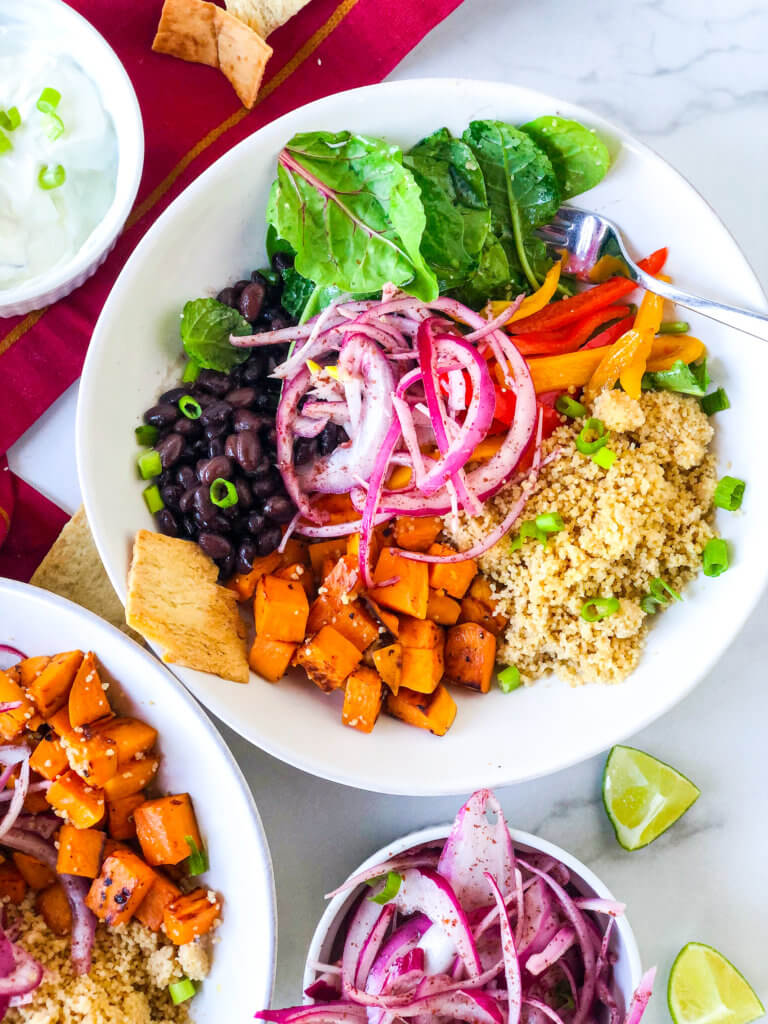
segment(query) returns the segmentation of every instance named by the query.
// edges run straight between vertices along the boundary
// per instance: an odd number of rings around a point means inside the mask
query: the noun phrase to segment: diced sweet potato
[[[427,610],[427,618],[444,627],[453,625],[458,621],[461,610],[460,604],[441,590],[430,589]]]
[[[358,561],[355,557],[348,555],[343,555],[336,562],[330,572],[324,576],[323,585],[325,593],[331,601],[336,602],[355,599],[362,589],[360,578],[360,573]]]
[[[504,616],[494,615],[487,605],[476,598],[469,595],[462,599],[460,609],[459,624],[471,622],[477,623],[497,636],[503,631],[508,621]]]
[[[249,652],[248,659],[250,668],[259,675],[270,682],[278,682],[285,674],[298,645],[294,643],[288,643],[268,637],[256,635]]]
[[[403,663],[403,649],[401,643],[397,642],[373,651],[373,661],[380,676],[393,693],[397,694],[401,683]]]
[[[46,889],[56,881],[56,875],[48,866],[37,859],[24,853],[16,851],[12,855],[13,862],[29,887],[34,890]]]
[[[286,543],[281,555],[281,563],[283,567],[288,567],[296,564],[300,564],[306,566],[310,565],[308,550],[308,543],[295,537],[290,537]]]
[[[47,723],[53,730],[59,738],[65,738],[73,734],[73,731],[69,717],[68,705],[67,704],[46,719]]]
[[[48,811],[50,809],[44,792],[33,792],[27,794],[23,802],[22,808],[25,813],[32,814],[36,814]]]
[[[52,736],[40,740],[30,756],[30,768],[42,777],[51,781],[69,767],[67,755],[58,737]]]
[[[20,702],[20,707],[0,713],[0,737],[5,741],[12,741],[18,737],[28,723],[29,719],[35,713],[35,709],[31,702],[26,697],[24,691],[20,685],[9,677],[7,673],[0,671],[0,702]]]
[[[219,900],[210,898],[206,890],[199,888],[190,893],[180,896],[165,909],[163,918],[164,930],[169,939],[177,945],[183,945],[208,932],[214,927],[220,916],[221,906]]]
[[[76,650],[55,655],[39,675],[28,686],[28,693],[40,714],[46,719],[65,705],[76,674],[83,659],[83,651]]]
[[[35,902],[36,911],[43,919],[50,930],[55,934],[62,937],[70,934],[72,926],[72,919],[70,906],[65,892],[61,884],[57,882],[39,893]]]
[[[356,532],[348,536],[346,546],[346,554],[357,559],[359,558],[360,534]],[[372,564],[375,564],[380,552],[381,545],[380,540],[377,534],[373,533],[370,538],[369,547],[369,557]]]
[[[357,519],[359,515],[353,506],[350,495],[345,493],[325,494],[313,501],[314,507],[322,513],[328,513],[330,523],[335,524],[351,521]]]
[[[434,692],[443,676],[444,670],[444,642],[437,647],[429,650],[403,647],[403,661],[401,677],[401,686],[414,691],[428,694]]]
[[[202,849],[202,841],[189,794],[183,793],[143,802],[134,812],[137,836],[145,859],[153,866],[178,864],[192,853],[187,837],[191,838],[198,848]]]
[[[136,911],[154,882],[155,873],[142,859],[132,852],[119,850],[105,859],[100,873],[93,882],[86,898],[86,904],[97,917],[108,925],[113,926],[129,921]]]
[[[270,575],[262,578],[257,585],[254,606],[254,621],[257,635],[267,637],[289,643],[299,643],[304,639],[309,608],[306,592],[301,584]]]
[[[157,773],[161,759],[157,756],[139,757],[126,763],[117,774],[106,783],[104,789],[107,797],[114,800],[136,793],[148,786]]]
[[[0,901],[8,901],[18,905],[22,902],[27,892],[28,887],[27,883],[17,867],[10,859],[0,863]]]
[[[129,846],[123,842],[119,841],[107,836],[104,843],[104,847],[102,855],[102,865],[107,858],[118,852],[125,852],[123,851],[133,852]]]
[[[366,606],[370,611],[375,620],[379,623],[395,637],[399,636],[399,619],[396,614],[383,608],[378,604],[369,596],[365,595],[363,598]]]
[[[300,584],[307,595],[308,602],[313,599],[315,592],[314,576],[309,566],[299,563],[293,563],[275,571],[274,575],[281,579]]]
[[[374,573],[374,580],[377,584],[397,577],[397,582],[384,586],[377,586],[373,593],[377,603],[395,611],[421,619],[426,618],[429,587],[427,564],[407,559],[394,548],[389,547],[383,549],[378,559]]]
[[[382,697],[382,680],[376,671],[361,666],[347,678],[342,713],[342,723],[365,733],[370,733],[373,729],[381,709]]]
[[[58,841],[57,872],[61,874],[67,874],[94,879],[99,874],[106,838],[104,832],[94,829],[78,829],[68,824],[64,824],[59,833]]]
[[[76,772],[89,785],[102,788],[118,772],[118,756],[116,743],[111,739],[101,734],[90,736],[74,732],[61,740],[71,769]]]
[[[364,650],[379,637],[378,626],[359,601],[351,601],[346,604],[340,601],[335,601],[327,594],[320,594],[311,605],[306,631],[310,634],[318,632],[323,626],[328,625],[333,627],[360,650]]]
[[[333,559],[334,564],[343,555],[346,553],[346,541],[344,537],[336,539],[310,544],[308,548],[308,552],[313,571],[316,579],[320,580],[322,576],[323,561],[327,558]]]
[[[443,589],[449,596],[459,599],[464,596],[477,572],[477,566],[474,560],[469,559],[464,561],[455,563],[432,563],[429,567],[429,585],[434,589]],[[429,554],[448,556],[456,554],[455,550],[447,545],[434,544],[429,547]]]
[[[100,676],[94,652],[87,652],[84,657],[78,670],[69,693],[68,706],[70,722],[73,729],[104,719],[112,714]]]
[[[444,642],[444,631],[434,622],[428,619],[418,619],[411,616],[400,616],[400,630],[398,638],[403,647],[430,650],[441,646]]]
[[[447,732],[455,719],[457,708],[455,702],[444,685],[439,685],[432,695],[425,695],[401,688],[398,694],[389,694],[386,700],[386,710],[395,717],[411,725],[430,731],[435,735],[442,736]]]
[[[123,768],[138,756],[149,752],[154,745],[157,737],[157,732],[154,728],[139,720],[127,717],[119,717],[97,728],[98,734],[116,744],[118,768]]]
[[[51,785],[46,796],[48,804],[63,818],[77,828],[90,828],[98,824],[104,816],[105,800],[103,790],[89,785],[81,779],[79,775],[70,769],[58,777]]]
[[[19,663],[20,683],[23,689],[27,689],[49,664],[51,660],[50,656],[44,655],[40,656],[35,656],[25,659]]]
[[[258,583],[263,576],[273,572],[280,567],[282,560],[281,555],[276,551],[268,555],[254,560],[252,570],[248,573],[243,574],[239,573],[235,574],[226,586],[235,592],[239,602],[244,602],[253,597]]]
[[[489,691],[495,662],[496,646],[496,638],[491,631],[476,623],[470,622],[451,627],[448,631],[445,653],[445,673],[447,681],[466,686],[484,693]]]
[[[107,819],[109,833],[112,838],[120,840],[127,840],[136,837],[136,827],[134,817],[134,811],[145,802],[145,795],[140,792],[114,799],[107,797],[106,802]]]
[[[18,685],[21,683],[21,675],[19,665],[15,664],[2,670],[10,680]]]
[[[304,668],[312,682],[327,693],[342,686],[345,680],[354,670],[361,659],[361,651],[332,626],[323,626],[318,633],[299,646],[294,657],[294,663]]]
[[[414,517],[406,516],[399,516],[394,521],[394,538],[398,547],[408,550],[426,552],[435,541],[441,532],[443,527],[442,518],[435,516]]]
[[[173,882],[160,872],[155,872],[155,877],[152,885],[134,915],[137,920],[147,928],[154,932],[159,932],[162,926],[165,909],[181,896],[181,891]]]

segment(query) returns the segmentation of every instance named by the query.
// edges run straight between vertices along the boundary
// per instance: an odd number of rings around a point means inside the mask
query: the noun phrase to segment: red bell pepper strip
[[[515,345],[524,356],[542,355],[555,355],[577,350],[593,335],[598,328],[612,320],[622,319],[630,313],[629,307],[625,305],[609,305],[558,331],[529,333],[524,335],[516,335],[514,339]]]
[[[612,344],[625,333],[632,328],[634,321],[634,315],[631,314],[616,323],[611,325],[581,346],[582,350],[602,347]]]

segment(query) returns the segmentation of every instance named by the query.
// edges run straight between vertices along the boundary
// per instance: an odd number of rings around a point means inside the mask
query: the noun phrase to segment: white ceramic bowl
[[[117,174],[114,198],[104,217],[70,260],[31,280],[0,291],[0,318],[18,315],[57,302],[85,282],[99,267],[112,249],[134,203],[142,173],[144,157],[144,139],[141,113],[132,84],[121,62],[104,38],[79,14],[61,0],[25,0],[19,3],[0,4],[0,31],[17,32],[30,42],[70,56],[80,65],[99,90],[104,108],[111,115],[116,131],[118,150]]]
[[[302,992],[318,977],[313,964],[331,962],[336,936],[352,906],[366,886],[361,885],[330,900],[317,926],[309,946],[302,985]],[[634,934],[625,915],[616,919],[608,949],[617,957],[613,973],[613,993],[619,1003],[620,1010],[628,1006],[642,974],[641,960]],[[568,852],[541,838],[526,832],[509,828],[515,847],[548,855],[562,862],[571,872],[572,882],[583,896],[610,899],[614,898],[603,882],[585,865]],[[373,854],[356,869],[349,877],[422,844],[438,842],[448,836],[451,825],[442,825],[423,829],[397,840]]]
[[[203,710],[154,657],[105,621],[74,604],[33,587],[0,579],[0,643],[8,643],[31,655],[78,648],[94,650],[110,677],[110,699],[121,711],[135,715],[159,730],[158,748],[162,758],[158,782],[162,790],[190,793],[209,853],[210,869],[203,880],[223,895],[222,925],[217,933],[212,970],[190,1006],[194,1024],[247,1021],[259,1007],[269,1004],[274,978],[276,938],[276,916],[273,874],[268,846],[253,797],[234,758]]]
[[[606,212],[625,229],[634,251],[645,254],[669,244],[670,271],[681,286],[743,305],[765,309],[765,299],[751,269],[722,223],[689,183],[649,149],[598,116],[560,100],[508,85],[447,79],[390,83],[329,97],[291,113],[255,133],[215,163],[164,212],[128,261],[101,314],[85,363],[76,422],[80,483],[96,544],[117,593],[124,599],[134,531],[153,527],[136,478],[134,427],[182,366],[178,313],[187,299],[211,294],[263,263],[264,210],[278,152],[295,131],[347,128],[382,136],[407,146],[444,123],[459,133],[473,117],[497,117],[519,123],[552,111],[593,125],[608,141],[616,161],[603,182],[582,200],[592,208]],[[715,418],[721,470],[749,481],[741,514],[719,513],[719,527],[732,543],[733,568],[717,580],[699,577],[686,592],[685,600],[654,621],[639,670],[622,686],[572,688],[550,679],[508,696],[495,689],[487,696],[457,693],[458,715],[448,735],[439,739],[382,715],[371,735],[362,735],[340,724],[340,694],[326,696],[299,674],[271,686],[254,677],[248,687],[190,670],[174,669],[187,686],[220,718],[258,746],[310,773],[369,790],[412,795],[448,794],[504,785],[558,770],[597,753],[636,732],[681,700],[714,665],[751,612],[768,577],[763,511],[768,505],[768,477],[760,434],[768,375],[768,344],[692,315],[692,331],[708,344],[714,381],[726,387],[733,407]]]

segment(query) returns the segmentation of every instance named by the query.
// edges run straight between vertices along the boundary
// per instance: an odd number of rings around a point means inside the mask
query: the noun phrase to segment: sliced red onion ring
[[[294,422],[298,412],[299,401],[311,384],[311,372],[304,366],[293,378],[284,385],[276,416],[277,454],[277,464],[287,491],[294,504],[304,517],[312,523],[321,523],[328,519],[313,508],[301,486],[295,469],[293,448],[294,434]]]
[[[615,918],[623,915],[626,909],[626,905],[618,901],[605,899],[594,897],[588,898],[578,898],[574,900],[575,906],[584,911],[590,911],[607,915]]]
[[[508,997],[507,1008],[507,1019],[506,1024],[518,1024],[522,1003],[522,987],[520,973],[520,968],[514,943],[514,939],[507,910],[502,892],[496,880],[488,871],[484,873],[490,887],[499,911],[499,920],[501,932],[501,946],[503,955]]]
[[[26,659],[27,655],[16,647],[8,644],[0,644],[0,671],[10,667],[14,665],[18,662]]]
[[[568,925],[560,929],[541,952],[532,954],[526,961],[526,968],[532,975],[540,975],[560,959],[573,945],[576,939],[575,930]]]
[[[329,899],[341,893],[355,888],[375,878],[385,876],[390,872],[400,873],[411,868],[428,868],[435,869],[438,864],[438,854],[432,850],[427,850],[414,851],[397,856],[371,867],[352,876],[336,889],[326,894],[325,898]]]
[[[656,967],[651,967],[643,976],[635,992],[626,1017],[626,1024],[639,1024],[652,994],[653,985],[655,980],[656,971]]]
[[[28,791],[30,774],[29,757],[29,749],[24,747],[25,755],[16,763],[20,763],[19,775],[13,790],[7,811],[0,824],[0,838],[4,837],[13,826],[22,811],[24,802]],[[4,749],[16,751],[20,748],[6,748]],[[9,756],[18,757],[17,752]],[[0,751],[0,761],[2,761],[2,751]]]
[[[265,1021],[271,1024],[366,1024],[367,1019],[365,1008],[348,1001],[339,1001],[326,1004],[317,1004],[313,1006],[300,1006],[279,1010],[263,1010],[255,1013],[255,1019]]]

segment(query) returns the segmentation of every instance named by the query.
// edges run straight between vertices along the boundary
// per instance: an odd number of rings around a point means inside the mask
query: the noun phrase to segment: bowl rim
[[[335,935],[342,922],[344,914],[358,893],[365,887],[361,885],[332,897],[317,924],[307,951],[302,981],[302,997],[305,1004],[310,1002],[303,992],[315,979],[317,973],[312,964],[322,960],[321,951],[328,938]],[[591,869],[572,854],[546,839],[525,831],[507,826],[515,847],[524,846],[553,857],[563,863],[598,897],[611,900],[615,898],[607,886]],[[368,868],[421,844],[447,838],[452,828],[452,822],[422,828],[390,842],[364,860],[348,877],[349,878]],[[615,931],[628,963],[632,989],[624,992],[627,1005],[642,976],[642,963],[636,938],[626,915],[615,918]]]
[[[101,50],[113,70],[114,82],[121,93],[121,115],[119,119],[112,117],[118,150],[114,196],[104,216],[66,263],[54,266],[42,274],[0,292],[0,317],[17,315],[30,309],[39,301],[55,301],[69,293],[63,290],[71,283],[73,291],[95,269],[113,246],[129,215],[137,195],[143,171],[145,153],[143,119],[133,84],[122,62],[106,39],[88,20],[62,0],[27,0],[18,8],[19,22],[32,27],[55,10],[55,17],[68,21],[95,48]],[[76,62],[97,89],[104,108],[104,84]],[[120,189],[121,166],[129,169]],[[58,51],[63,56],[72,56],[65,47]]]
[[[36,586],[0,577],[0,601],[5,597],[39,601],[42,605],[74,613],[105,633],[116,648],[126,648],[143,661],[151,674],[165,679],[165,684],[196,719],[212,744],[217,748],[230,772],[232,785],[238,789],[250,816],[251,828],[260,851],[266,876],[266,889],[269,895],[270,915],[261,925],[267,930],[268,959],[267,988],[271,998],[274,988],[276,975],[278,930],[277,901],[274,867],[266,832],[252,791],[239,764],[206,710],[171,672],[153,654],[106,620],[72,601]],[[130,695],[130,687],[118,679],[118,686]]]

